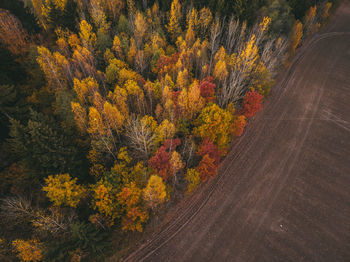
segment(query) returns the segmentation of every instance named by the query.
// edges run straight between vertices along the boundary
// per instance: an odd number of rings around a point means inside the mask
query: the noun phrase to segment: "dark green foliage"
[[[288,34],[288,33],[293,25],[294,19],[291,8],[286,0],[268,0],[266,4],[261,9],[261,15],[264,16],[269,16],[271,19],[270,31],[275,35]]]
[[[82,164],[80,154],[77,147],[69,136],[63,132],[57,123],[42,114],[31,110],[30,118],[26,125],[22,125],[18,120],[11,119],[10,136],[11,137],[8,141],[12,152],[10,152],[20,158],[26,168],[35,171],[35,176],[43,177],[50,174],[67,173],[74,175],[79,173],[79,168]]]
[[[16,57],[12,54],[10,53],[8,49],[4,47],[2,43],[0,41],[0,85],[12,84],[24,82],[26,75],[24,70],[21,64],[17,62],[16,61]]]
[[[302,20],[307,10],[312,6],[318,3],[320,1],[312,0],[288,0],[289,4],[291,7],[294,15],[296,19]]]
[[[56,8],[52,3],[50,4],[49,23],[50,29],[53,30],[59,27],[66,28],[67,28],[71,31],[75,32],[77,31],[76,24],[76,18],[78,18],[77,7],[77,3],[72,0],[68,0],[65,7],[64,11],[62,11]]]
[[[108,233],[97,230],[92,224],[88,224],[83,222],[78,222],[71,225],[69,235],[64,238],[56,239],[51,242],[46,251],[45,256],[45,261],[59,262],[64,261],[70,261],[70,258],[73,252],[77,250],[81,250],[84,257],[84,261],[102,261],[106,254],[106,249],[107,251],[111,244],[108,237]]]
[[[20,91],[21,89],[12,85],[0,85],[0,117],[1,129],[0,127],[1,140],[7,135],[8,131],[9,120],[10,118],[23,119],[26,113],[28,108],[26,104]]]

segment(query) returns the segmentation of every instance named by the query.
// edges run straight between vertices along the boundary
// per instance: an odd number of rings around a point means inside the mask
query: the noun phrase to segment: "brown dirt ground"
[[[337,11],[329,25],[302,47],[288,71],[283,73],[266,102],[262,111],[249,123],[244,135],[233,144],[230,152],[221,166],[219,176],[205,185],[194,195],[177,208],[173,221],[166,225],[163,230],[129,256],[125,261],[323,261],[350,261],[350,1],[344,1]]]

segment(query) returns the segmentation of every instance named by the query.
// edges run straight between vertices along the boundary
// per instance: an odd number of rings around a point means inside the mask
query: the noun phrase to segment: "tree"
[[[200,174],[196,169],[190,168],[192,169],[187,169],[187,174],[186,172],[185,180],[186,180],[188,184],[187,185],[187,193],[191,193],[200,183],[201,181]]]
[[[332,3],[330,2],[328,2],[324,4],[322,9],[321,16],[321,24],[324,25],[327,21],[329,18],[329,12],[332,7]]]
[[[181,6],[178,0],[173,0],[171,7],[170,16],[168,25],[166,27],[168,31],[171,36],[173,41],[176,41],[177,38],[181,33],[180,21],[182,16],[181,11]]]
[[[203,138],[208,138],[221,149],[227,147],[230,140],[230,133],[232,121],[232,115],[227,111],[221,108],[215,104],[211,104],[203,108],[203,109],[195,121],[195,127],[193,131],[196,136]]]
[[[68,130],[64,130],[51,118],[31,110],[28,122],[24,125],[13,119],[10,120],[10,137],[8,142],[12,152],[18,156],[26,169],[35,170],[36,177],[46,176],[50,174],[64,173],[68,172],[72,174],[79,174],[82,163],[81,148],[76,144]]]
[[[162,123],[155,129],[156,135],[156,143],[162,143],[168,139],[172,139],[174,137],[176,130],[176,128],[174,124],[172,123],[167,119],[166,119],[162,121]]]
[[[47,192],[46,194],[50,201],[54,203],[54,205],[59,206],[65,205],[72,207],[77,207],[80,201],[84,196],[86,192],[83,186],[76,184],[77,178],[72,179],[69,174],[58,174],[60,175],[50,176],[44,180],[46,184],[42,189],[43,191]]]
[[[135,27],[134,34],[136,42],[136,44],[139,50],[141,47],[142,42],[143,44],[143,39],[147,30],[147,24],[142,13],[138,12],[137,12],[135,16],[135,22],[134,20]]]
[[[205,139],[204,139],[198,150],[197,155],[200,156],[208,155],[210,158],[214,160],[214,164],[217,166],[219,165],[220,159],[223,154],[223,152],[220,152],[219,148],[207,138]]]
[[[93,137],[99,138],[100,137],[106,136],[107,134],[108,129],[107,128],[103,121],[102,117],[99,111],[94,107],[90,107],[89,109],[89,113],[88,130],[89,134]]]
[[[170,162],[169,160],[170,165],[170,169],[173,174],[174,179],[175,177],[175,182],[177,181],[177,177],[176,174],[182,171],[185,166],[184,162],[182,160],[181,156],[177,151],[173,151],[171,155]]]
[[[134,182],[129,183],[131,184],[125,186],[117,196],[119,202],[121,202],[125,207],[125,214],[122,219],[122,229],[125,230],[137,231],[142,232],[142,223],[148,220],[148,215],[146,211],[142,210],[139,205],[141,198],[142,191],[138,188]]]
[[[216,83],[215,85],[214,80],[212,77],[208,77],[200,81],[199,87],[200,91],[200,95],[208,102],[214,101],[215,99],[215,93]]]
[[[21,239],[17,239],[12,242],[12,244],[18,254],[18,257],[23,261],[41,261],[43,255],[42,253],[43,251],[40,245],[41,245],[39,241],[35,240],[36,239],[26,241]]]
[[[203,102],[205,101],[201,94],[200,88],[197,81],[194,81],[191,85],[189,89],[183,89],[180,93],[180,94],[178,98],[178,103],[181,110],[182,115],[186,118],[188,119],[192,119],[203,107],[205,103]]]
[[[103,107],[103,114],[106,121],[107,125],[115,131],[118,132],[120,132],[123,127],[125,119],[125,118],[122,114],[118,109],[117,107],[111,104],[107,101],[105,101]]]
[[[122,44],[119,37],[117,35],[114,37],[112,50],[114,51],[118,58],[120,58],[120,59],[124,57],[123,51]]]
[[[165,141],[163,146],[160,147],[153,157],[150,158],[148,162],[151,167],[158,172],[158,173],[165,181],[174,173],[171,173],[171,165],[170,161],[172,156],[172,152],[176,150],[177,146],[179,146],[181,142],[180,139],[176,138],[178,139],[169,139]]]
[[[38,46],[37,51],[38,49],[39,56],[37,57],[37,61],[45,75],[48,82],[49,87],[54,91],[58,89],[62,90],[66,88],[67,82],[70,78],[69,73],[70,75],[70,66],[68,60],[62,55],[58,52],[51,53],[47,48]]]
[[[292,29],[291,36],[290,44],[289,49],[289,57],[291,58],[294,54],[297,47],[298,47],[303,36],[303,27],[302,23],[298,20],[297,20],[294,25]]]
[[[25,55],[29,47],[30,42],[29,37],[27,33],[23,28],[21,22],[7,10],[1,9],[0,12],[0,39],[3,44],[10,50],[10,52],[16,55]]]
[[[155,145],[156,141],[156,136],[155,131],[157,127],[157,123],[152,116],[145,115],[142,119],[137,118],[129,121],[127,129],[126,135],[129,139],[130,147],[140,154],[141,154],[141,158],[147,159],[151,153]]]
[[[92,32],[92,27],[86,20],[82,20],[80,23],[80,31],[79,35],[84,47],[91,51],[96,47],[97,39],[96,34]]]
[[[232,130],[233,135],[237,136],[241,136],[243,132],[246,125],[247,125],[246,118],[244,115],[241,115],[236,117],[233,123],[233,132]]]
[[[87,119],[87,115],[86,111],[79,103],[71,102],[71,106],[74,117],[75,122],[79,129],[82,134],[86,133],[87,129],[88,122]]]
[[[311,7],[310,8],[306,13],[303,20],[305,33],[307,35],[311,34],[318,30],[319,26],[321,26],[317,23],[316,14],[317,10],[317,6],[315,5]]]
[[[147,204],[147,205],[153,209],[157,207],[160,204],[166,201],[166,197],[167,195],[165,185],[163,182],[162,178],[156,175],[152,175],[149,179],[147,185],[145,189],[143,189],[143,198]]]
[[[215,160],[212,158],[207,154],[203,156],[202,159],[199,164],[196,168],[196,171],[199,172],[200,177],[202,181],[205,181],[209,179],[209,178],[217,175],[217,165],[215,165]]]
[[[248,118],[254,116],[262,107],[263,96],[256,91],[254,90],[247,92],[243,100],[243,106],[241,110],[241,112],[244,116]]]
[[[100,181],[99,183],[92,187],[93,193],[93,206],[95,210],[98,210],[98,212],[105,216],[110,217],[112,221],[111,223],[113,224],[113,221],[117,218],[121,216],[121,209],[119,201],[117,199],[117,195],[115,191],[111,185],[109,183]]]

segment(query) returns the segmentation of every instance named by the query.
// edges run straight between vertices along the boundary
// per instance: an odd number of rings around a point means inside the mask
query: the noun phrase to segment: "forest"
[[[12,0],[0,0],[0,134],[0,261],[105,261],[111,255],[133,247],[132,237],[141,233],[151,220],[158,216],[159,210],[170,208],[175,201],[192,192],[203,183],[217,175],[220,162],[228,151],[231,142],[243,134],[248,121],[261,109],[273,86],[276,75],[289,66],[297,48],[325,24],[338,1],[294,0],[192,0]]]

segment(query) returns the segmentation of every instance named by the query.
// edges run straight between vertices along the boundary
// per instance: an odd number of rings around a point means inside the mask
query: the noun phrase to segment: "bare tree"
[[[220,40],[220,36],[222,32],[222,23],[221,23],[219,18],[217,17],[216,16],[215,20],[212,25],[210,31],[209,41],[209,45],[211,52],[209,67],[209,72],[211,72],[212,65],[213,61],[214,55],[217,51],[219,47]]]
[[[130,147],[136,151],[137,152],[141,154],[141,158],[146,159],[148,159],[153,147],[154,147],[155,143],[155,135],[151,128],[143,123],[142,122],[139,118],[135,119],[131,118],[128,123],[126,135],[128,138],[130,143]]]

